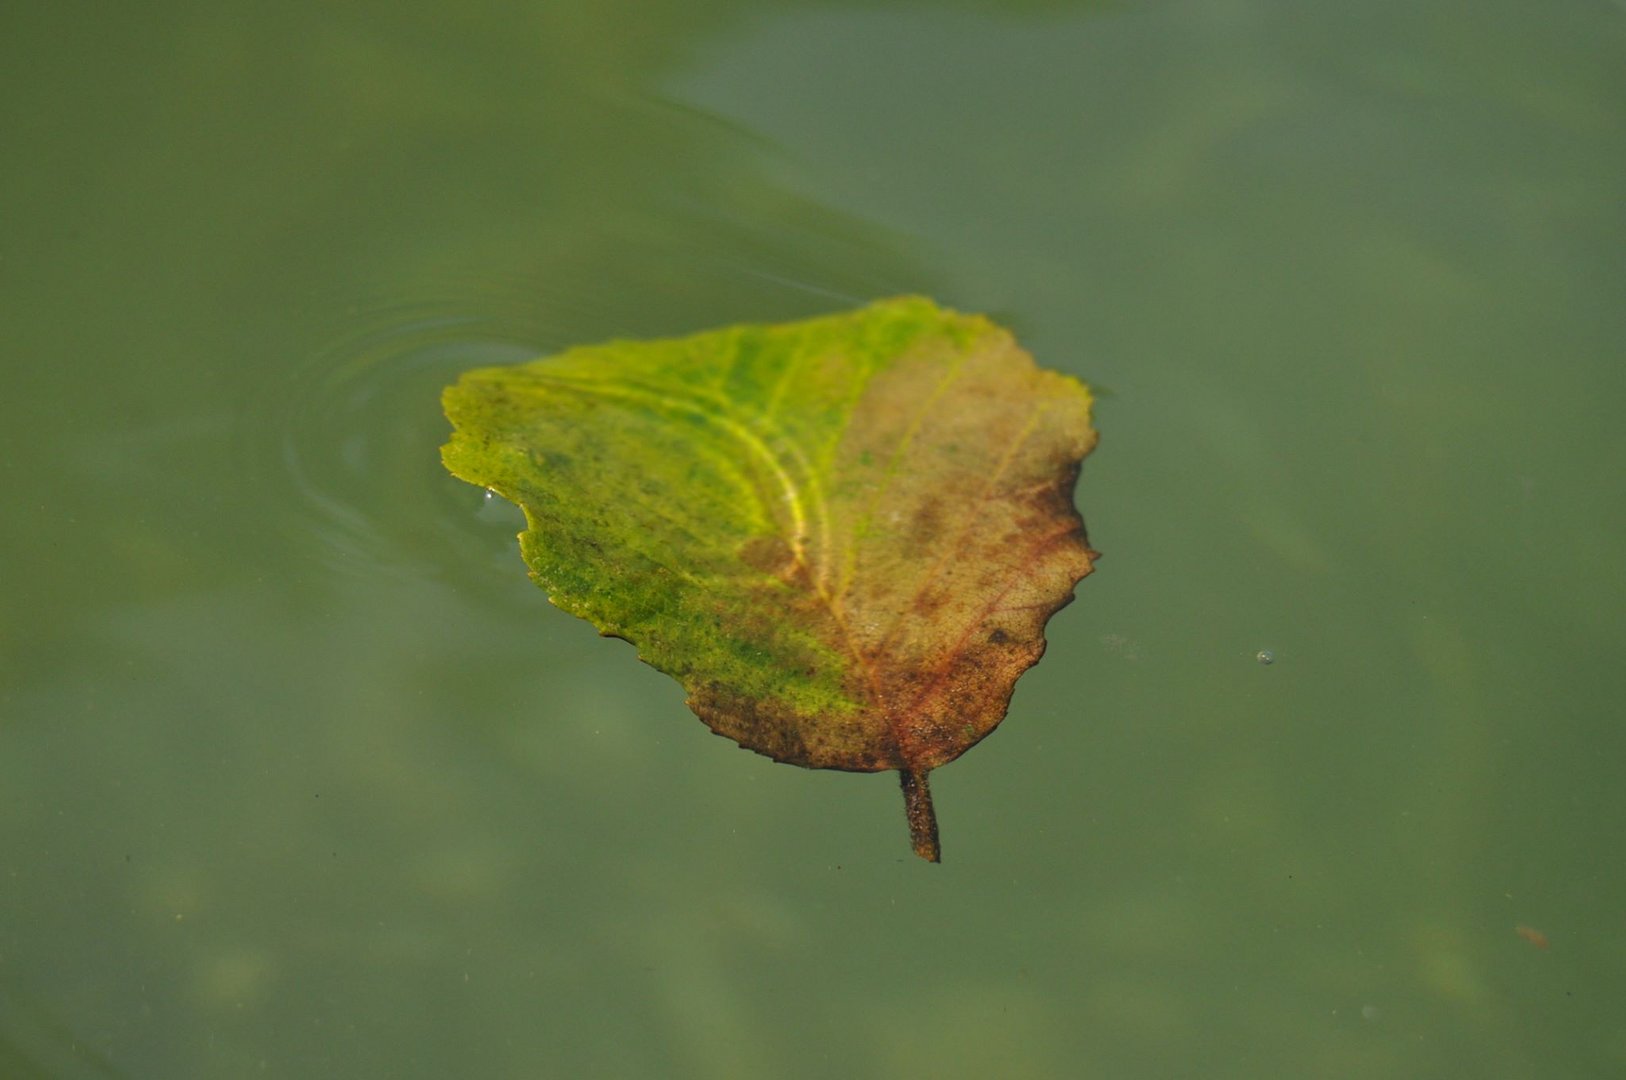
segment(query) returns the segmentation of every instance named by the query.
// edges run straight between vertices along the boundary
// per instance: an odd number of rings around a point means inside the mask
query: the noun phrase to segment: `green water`
[[[0,1076],[31,1077],[1606,1077],[1626,1074],[1625,742],[1626,464],[1626,9],[1616,3],[870,3],[13,4],[0,19],[0,290],[5,307],[0,486]],[[544,602],[514,553],[515,515],[440,470],[438,390],[461,370],[583,342],[812,315],[907,291],[998,316],[1043,360],[1105,391],[1079,499],[1102,559],[993,738],[934,777],[946,862],[913,859],[892,778],[803,772],[740,751],[687,714],[677,686]]]

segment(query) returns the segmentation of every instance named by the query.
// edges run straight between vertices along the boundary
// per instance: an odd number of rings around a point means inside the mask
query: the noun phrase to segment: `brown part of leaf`
[[[931,770],[952,760],[995,728],[1004,715],[1017,677],[1041,657],[1048,617],[1073,599],[1073,586],[1091,570],[1094,555],[1071,497],[1082,458],[1095,441],[1086,398],[1069,379],[1041,369],[1002,331],[990,326],[956,367],[946,367],[934,341],[871,382],[837,451],[834,474],[851,479],[831,515],[832,547],[795,564],[789,545],[777,538],[754,539],[740,550],[743,563],[775,575],[774,588],[762,591],[754,635],[788,623],[811,629],[847,655],[851,668],[846,690],[862,711],[841,721],[801,714],[789,700],[744,699],[722,684],[691,685],[690,705],[714,730],[774,759],[811,767],[853,770]]]

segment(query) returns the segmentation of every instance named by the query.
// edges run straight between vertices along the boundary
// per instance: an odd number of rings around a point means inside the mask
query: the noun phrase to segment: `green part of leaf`
[[[1016,677],[1043,653],[1043,626],[1094,559],[1071,497],[1079,463],[1095,441],[1087,389],[1073,379],[1037,368],[1003,328],[912,297],[880,302],[852,313],[788,324],[739,326],[679,339],[582,347],[519,366],[470,370],[443,397],[455,433],[442,452],[447,469],[520,505],[528,518],[520,549],[533,575],[557,605],[636,645],[642,658],[684,685],[692,708],[716,731],[778,760],[811,767],[902,771],[916,849],[931,859],[938,853],[926,775],[984,737],[1003,717]]]

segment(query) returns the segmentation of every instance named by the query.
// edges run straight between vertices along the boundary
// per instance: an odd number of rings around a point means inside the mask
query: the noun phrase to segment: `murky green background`
[[[1626,1072],[1625,579],[1626,11],[1619,3],[731,3],[172,3],[9,5],[0,22],[0,1074],[9,1077],[1608,1077]],[[806,773],[740,751],[687,715],[677,686],[545,602],[514,554],[515,513],[442,473],[437,390],[461,370],[582,342],[804,316],[917,290],[1010,322],[1041,359],[1107,391],[1079,499],[1103,558],[995,738],[934,778],[947,861],[913,859],[892,778]]]

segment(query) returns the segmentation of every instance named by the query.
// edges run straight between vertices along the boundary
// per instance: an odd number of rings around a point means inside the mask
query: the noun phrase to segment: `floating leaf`
[[[1016,679],[1044,652],[1043,626],[1091,568],[1093,556],[1071,497],[1080,462],[1094,443],[1088,390],[1069,377],[1038,368],[1007,332],[981,317],[949,312],[922,298],[901,298],[845,314],[789,324],[738,326],[681,339],[581,347],[522,365],[469,371],[443,397],[455,431],[442,456],[452,474],[497,492],[525,510],[521,555],[554,604],[637,646],[642,659],[681,682],[693,710],[715,731],[773,759],[812,768],[900,772],[914,850],[936,862],[940,846],[926,776],[985,737],[1003,719]]]

